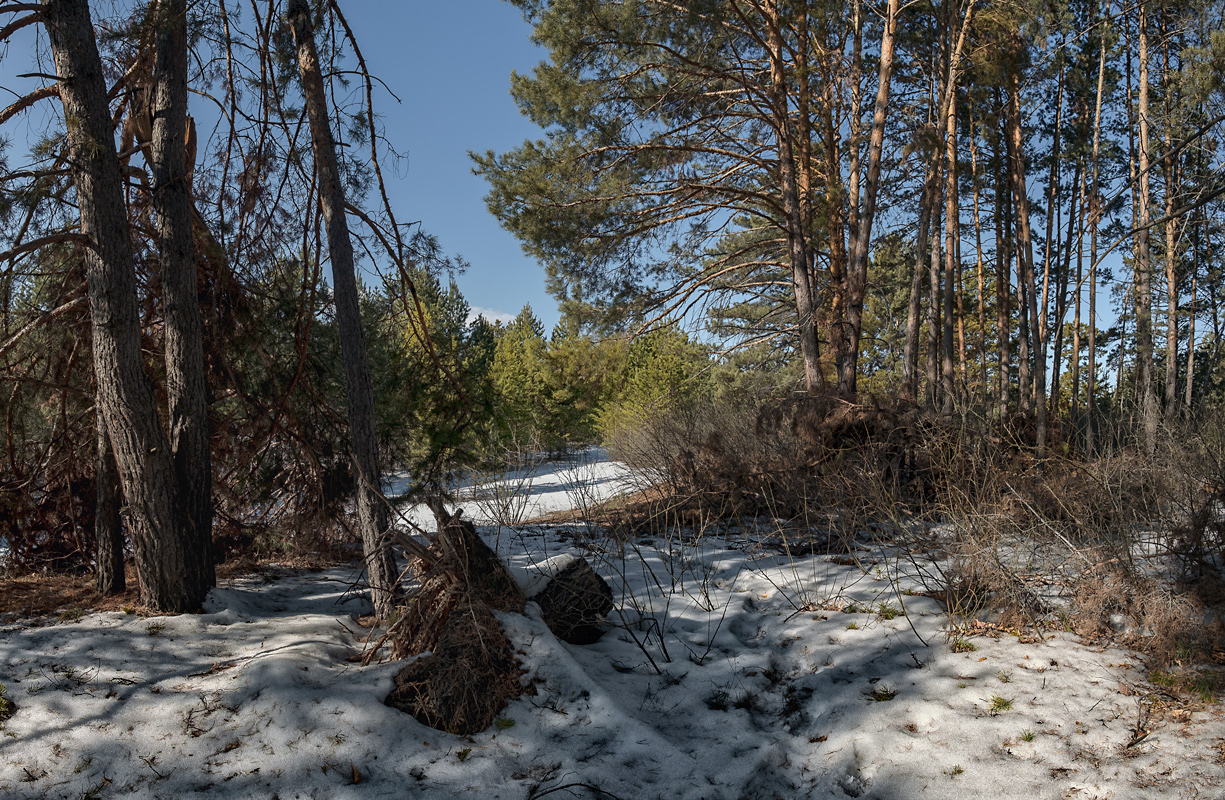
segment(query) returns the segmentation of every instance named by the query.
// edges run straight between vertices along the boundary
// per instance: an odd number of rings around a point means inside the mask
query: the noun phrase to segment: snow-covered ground
[[[42,626],[14,624],[0,630],[0,681],[19,710],[0,730],[0,798],[16,798],[529,798],[545,796],[634,800],[786,798],[1217,798],[1225,796],[1225,771],[1216,748],[1225,742],[1225,720],[1217,707],[1164,721],[1133,745],[1147,687],[1136,655],[1120,649],[1088,646],[1067,633],[1028,643],[1011,636],[970,638],[974,649],[954,652],[945,636],[946,615],[880,550],[867,545],[857,566],[823,554],[791,559],[753,532],[618,543],[580,526],[485,529],[524,581],[557,555],[585,554],[614,588],[618,608],[602,641],[582,648],[553,638],[530,602],[527,615],[502,617],[536,692],[511,703],[491,730],[469,738],[442,733],[382,704],[401,663],[355,663],[367,633],[352,620],[370,606],[349,590],[353,569],[233,579],[211,593],[203,615],[145,618],[123,613],[100,613]]]
[[[582,510],[635,489],[642,480],[624,465],[608,459],[606,452],[599,448],[588,448],[565,459],[544,461],[512,471],[493,479],[465,483],[456,491],[457,503],[454,509],[462,510],[464,518],[484,526],[512,526],[559,511]],[[436,530],[436,522],[425,505],[402,509],[406,519],[429,532]],[[392,472],[384,480],[384,493],[391,498],[403,494],[409,487],[407,475]]]

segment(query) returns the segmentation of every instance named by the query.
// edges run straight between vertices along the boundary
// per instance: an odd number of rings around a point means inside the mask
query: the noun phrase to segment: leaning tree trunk
[[[309,122],[318,178],[320,201],[325,219],[334,286],[336,311],[345,370],[352,455],[357,474],[357,509],[369,581],[376,615],[385,618],[390,614],[398,580],[391,551],[381,539],[388,526],[388,510],[382,498],[373,391],[360,315],[353,248],[345,214],[345,199],[338,166],[335,144],[330,130],[323,79],[314,40],[313,22],[307,0],[289,0],[287,16],[294,38]]]
[[[188,62],[186,0],[158,0],[154,7],[156,83],[152,88],[152,132],[151,139],[152,201],[158,233],[165,320],[166,382],[170,447],[180,499],[188,519],[187,578],[202,593],[215,584],[212,545],[211,465],[206,374],[204,361],[202,325],[197,288],[197,266],[192,220],[187,148]]]
[[[151,386],[142,364],[137,286],[121,178],[102,67],[86,0],[43,0],[42,13],[59,80],[58,87],[65,114],[69,157],[81,218],[81,233],[87,238],[86,259],[98,404],[115,455],[134,538],[142,599],[149,606],[162,611],[189,611],[198,608],[205,594],[189,579],[187,521],[178,496],[168,440],[161,426]]]

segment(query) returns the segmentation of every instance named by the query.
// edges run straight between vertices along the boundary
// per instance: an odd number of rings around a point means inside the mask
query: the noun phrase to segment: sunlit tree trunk
[[[944,283],[941,347],[941,372],[944,414],[952,414],[957,395],[954,356],[954,297],[957,287],[956,275],[960,265],[956,263],[958,250],[958,223],[959,219],[957,173],[956,86],[950,85],[947,90],[949,94],[945,127],[945,214]]]
[[[1017,226],[1017,248],[1024,274],[1024,285],[1032,325],[1039,325],[1040,315],[1037,303],[1033,257],[1033,248],[1026,188],[1024,157],[1024,142],[1021,121],[1020,76],[1015,73],[1010,76],[1008,114],[1012,151],[1012,187],[1015,201]],[[1035,340],[1033,364],[1034,385],[1032,389],[1023,382],[1021,389],[1023,397],[1031,391],[1036,425],[1036,455],[1040,461],[1045,455],[1047,417],[1045,398],[1046,394],[1045,369],[1039,335]]]
[[[1150,139],[1149,128],[1148,43],[1146,6],[1143,0],[1138,5],[1137,31],[1138,45],[1138,180],[1135,185],[1134,194],[1137,213],[1137,248],[1135,270],[1136,298],[1137,397],[1140,402],[1145,437],[1144,444],[1146,452],[1150,455],[1155,451],[1159,414],[1153,372],[1152,302],[1151,278],[1152,273],[1149,238],[1149,225],[1151,214],[1149,206],[1149,166]]]
[[[1048,199],[1045,229],[1045,242],[1042,286],[1038,317],[1032,322],[1036,335],[1036,358],[1045,364],[1048,345],[1051,339],[1048,318],[1050,311],[1050,292],[1052,264],[1058,261],[1060,246],[1054,237],[1061,232],[1061,217],[1062,208],[1059,201],[1062,160],[1061,146],[1063,98],[1065,87],[1066,60],[1061,59],[1057,83],[1055,116],[1052,138],[1051,163],[1048,179]],[[1052,378],[1052,386],[1058,378]]]
[[[972,198],[973,202],[973,220],[975,236],[977,303],[977,315],[979,330],[978,342],[980,375],[979,380],[982,403],[988,417],[990,413],[991,392],[988,383],[987,363],[985,279],[982,227],[980,211],[980,198],[976,134],[971,122],[970,141]]]
[[[813,306],[813,348],[819,347],[818,334],[820,324],[817,315],[816,245],[813,238],[816,230],[815,210],[813,200],[816,164],[813,153],[812,96],[810,58],[812,44],[808,32],[808,12],[797,13],[795,54],[796,68],[796,94],[797,110],[795,131],[798,147],[797,171],[796,180],[805,247],[806,267],[807,302]],[[805,361],[806,384],[815,381],[808,389],[809,393],[825,391],[825,373],[820,364],[820,355],[818,351],[815,374],[810,375]]]
[[[1178,223],[1175,213],[1176,198],[1179,192],[1179,166],[1174,151],[1172,86],[1170,81],[1171,65],[1170,53],[1171,45],[1171,36],[1163,13],[1161,27],[1163,84],[1164,140],[1166,151],[1169,155],[1162,160],[1165,198],[1165,272],[1167,293],[1166,368],[1164,394],[1165,415],[1167,420],[1173,421],[1178,415],[1177,373],[1178,369],[1178,302],[1179,298],[1177,277]]]
[[[941,361],[941,311],[942,305],[941,282],[941,272],[943,265],[940,228],[942,219],[941,210],[943,195],[942,169],[937,169],[936,189],[933,194],[931,233],[928,274],[929,280],[929,297],[927,323],[927,349],[925,403],[928,409],[936,410],[942,398],[940,393]]]
[[[1065,339],[1064,331],[1068,300],[1068,286],[1071,275],[1071,265],[1072,251],[1076,238],[1074,234],[1077,216],[1078,200],[1083,201],[1083,191],[1081,163],[1077,161],[1070,186],[1069,197],[1068,229],[1063,239],[1063,264],[1055,278],[1054,341],[1049,406],[1051,413],[1059,414],[1061,395],[1062,362]]]
[[[1196,317],[1198,313],[1198,281],[1200,265],[1200,254],[1199,250],[1200,242],[1199,227],[1196,226],[1193,247],[1192,280],[1189,301],[1189,310],[1186,376],[1185,380],[1184,403],[1184,414],[1190,415],[1192,409],[1196,339]]]
[[[902,396],[912,401],[917,401],[919,379],[918,375],[919,343],[923,278],[926,270],[925,264],[928,256],[928,233],[931,222],[931,208],[933,203],[935,172],[929,162],[928,173],[920,196],[919,211],[914,263],[911,283],[903,348],[903,379]]]
[[[1077,216],[1075,292],[1074,292],[1073,339],[1071,361],[1071,417],[1078,425],[1080,416],[1081,364],[1081,326],[1083,270],[1083,248],[1086,199],[1086,177],[1080,169],[1081,174],[1079,188],[1081,199],[1079,212]]]
[[[815,297],[810,281],[808,252],[797,183],[788,100],[788,90],[784,68],[784,52],[778,0],[774,0],[763,8],[767,30],[771,76],[772,119],[777,143],[779,178],[782,194],[788,250],[796,299],[801,356],[804,367],[806,389],[810,393],[818,392],[823,382],[819,364]]]
[[[1016,184],[1016,169],[1014,165],[1017,155],[1012,134],[1012,120],[1011,105],[1005,105],[1004,117],[1007,169],[1007,186],[1011,195],[1007,217],[1010,223],[1008,230],[1010,262],[1015,259],[1016,281],[1016,301],[1018,324],[1018,351],[1017,355],[1018,411],[1024,417],[1028,417],[1032,412],[1031,349],[1029,305],[1028,300],[1031,294],[1027,289],[1026,274],[1021,249],[1019,225],[1017,221],[1019,209],[1016,199],[1019,192],[1023,197],[1024,185],[1019,190]]]
[[[998,416],[1002,420],[1007,417],[1010,397],[1011,315],[1010,310],[1011,256],[1008,244],[1008,232],[1010,228],[1008,214],[1009,202],[1008,172],[1004,166],[1005,157],[999,148],[1001,136],[997,126],[992,140],[993,148],[993,160],[996,166],[994,197],[995,201],[996,323],[998,346]]]
[[[857,157],[852,169],[852,179],[855,184],[850,206],[855,211],[847,274],[847,294],[846,301],[847,319],[844,363],[839,375],[839,392],[847,397],[855,394],[867,277],[868,258],[880,184],[881,162],[894,56],[897,20],[901,0],[889,0],[881,43],[878,73],[878,87],[868,145],[868,155],[863,189],[864,195],[862,210],[859,206],[858,193],[859,167]],[[858,49],[859,25],[862,21],[857,18],[856,36]],[[858,140],[853,143],[853,153],[858,153]],[[856,109],[853,119],[859,117]]]
[[[1089,377],[1087,390],[1086,451],[1090,454],[1095,453],[1096,445],[1095,427],[1096,423],[1096,323],[1097,319],[1096,298],[1098,236],[1101,214],[1101,203],[1099,179],[1101,124],[1106,63],[1106,39],[1103,34],[1100,42],[1098,75],[1095,102],[1092,154],[1092,188],[1090,194],[1091,220],[1090,241],[1089,298],[1088,364]]]

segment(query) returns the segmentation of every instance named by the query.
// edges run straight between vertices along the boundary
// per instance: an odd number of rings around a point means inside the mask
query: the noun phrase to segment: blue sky
[[[464,255],[472,267],[456,281],[472,307],[512,316],[529,302],[549,331],[559,317],[554,300],[545,293],[543,269],[523,253],[518,243],[485,208],[486,182],[473,174],[467,152],[504,151],[542,133],[517,110],[509,92],[511,70],[527,72],[545,56],[529,39],[531,30],[517,8],[502,0],[395,0],[349,0],[342,6],[371,68],[403,101],[398,103],[384,92],[375,107],[383,114],[387,134],[396,149],[409,157],[389,186],[393,205],[402,221],[421,220],[424,230],[437,236],[446,252]]]
[[[342,7],[373,73],[384,81],[401,103],[385,91],[375,93],[376,112],[382,115],[387,137],[396,150],[408,157],[388,173],[390,199],[400,221],[420,221],[424,230],[438,237],[446,253],[462,255],[472,266],[456,280],[469,303],[492,319],[513,317],[528,302],[550,331],[559,317],[555,301],[545,293],[543,271],[485,208],[486,182],[474,175],[468,151],[507,150],[542,132],[519,113],[509,93],[511,71],[529,72],[545,55],[529,39],[531,29],[515,6],[499,0],[342,0]],[[37,28],[25,28],[0,51],[0,108],[44,83],[40,78],[16,78],[18,74],[35,71],[33,52]],[[10,154],[13,166],[25,160],[22,139],[58,124],[59,105],[44,101],[7,126],[3,133],[15,141]],[[206,102],[193,97],[191,108],[199,123],[211,114]],[[90,3],[101,17],[125,2]]]

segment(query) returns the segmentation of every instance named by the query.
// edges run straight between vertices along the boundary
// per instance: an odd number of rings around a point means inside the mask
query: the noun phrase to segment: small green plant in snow
[[[991,714],[996,715],[1008,711],[1012,709],[1012,700],[997,696],[993,696],[990,701],[990,709]]]

